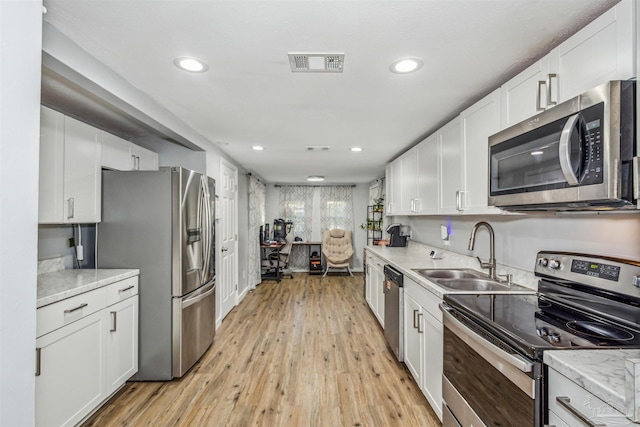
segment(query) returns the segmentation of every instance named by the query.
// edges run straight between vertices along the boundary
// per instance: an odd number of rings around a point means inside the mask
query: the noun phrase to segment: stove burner
[[[551,307],[551,303],[550,303],[546,301],[540,301],[539,299],[538,304],[538,308],[544,308]]]
[[[634,335],[631,333],[614,326],[591,321],[571,321],[566,323],[566,325],[570,330],[585,335],[593,337],[616,340],[619,341],[626,341],[634,339]]]

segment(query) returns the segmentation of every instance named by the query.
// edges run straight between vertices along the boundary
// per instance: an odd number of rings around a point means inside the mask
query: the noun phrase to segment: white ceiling
[[[125,79],[218,146],[247,169],[274,183],[303,182],[308,175],[324,175],[329,183],[365,183],[384,175],[385,164],[551,49],[614,4],[618,0],[444,0],[298,1],[82,0],[45,0],[45,20]],[[288,52],[345,52],[344,72],[340,74],[291,73],[287,56]],[[391,74],[388,67],[395,59],[408,56],[421,57],[425,66],[417,73],[406,75]],[[205,74],[180,72],[172,63],[177,56],[194,56],[205,60],[211,68]],[[330,145],[330,152],[306,153],[306,145]],[[351,146],[363,147],[361,154],[348,151]],[[250,148],[257,144],[266,148],[258,153]]]

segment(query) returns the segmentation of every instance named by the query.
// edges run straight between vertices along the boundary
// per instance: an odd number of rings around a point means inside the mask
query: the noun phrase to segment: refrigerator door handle
[[[182,307],[183,309],[195,304],[211,295],[215,290],[215,283],[213,282],[204,288],[200,291],[195,291],[198,293],[195,295],[193,295],[187,298],[182,301]]]

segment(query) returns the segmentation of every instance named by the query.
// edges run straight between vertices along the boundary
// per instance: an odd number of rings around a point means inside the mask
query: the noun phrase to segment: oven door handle
[[[494,360],[498,363],[501,361],[506,363],[522,372],[527,373],[533,371],[533,363],[527,360],[523,357],[516,354],[510,354],[492,344],[488,341],[471,331],[470,329],[457,319],[445,308],[442,312],[444,316],[445,324],[448,328],[482,356],[489,361]]]
[[[579,114],[575,114],[568,119],[561,133],[559,144],[559,160],[562,172],[568,184],[572,186],[575,186],[579,184],[578,178],[573,170],[571,162],[571,136],[574,130],[575,125],[579,118]]]

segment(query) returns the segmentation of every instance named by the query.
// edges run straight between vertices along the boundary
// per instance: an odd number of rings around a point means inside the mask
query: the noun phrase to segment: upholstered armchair
[[[352,245],[352,232],[339,229],[334,229],[330,230],[323,230],[322,251],[325,259],[326,267],[323,277],[327,275],[329,268],[346,268],[349,274],[353,277],[353,275],[350,269],[350,262],[354,252]]]

